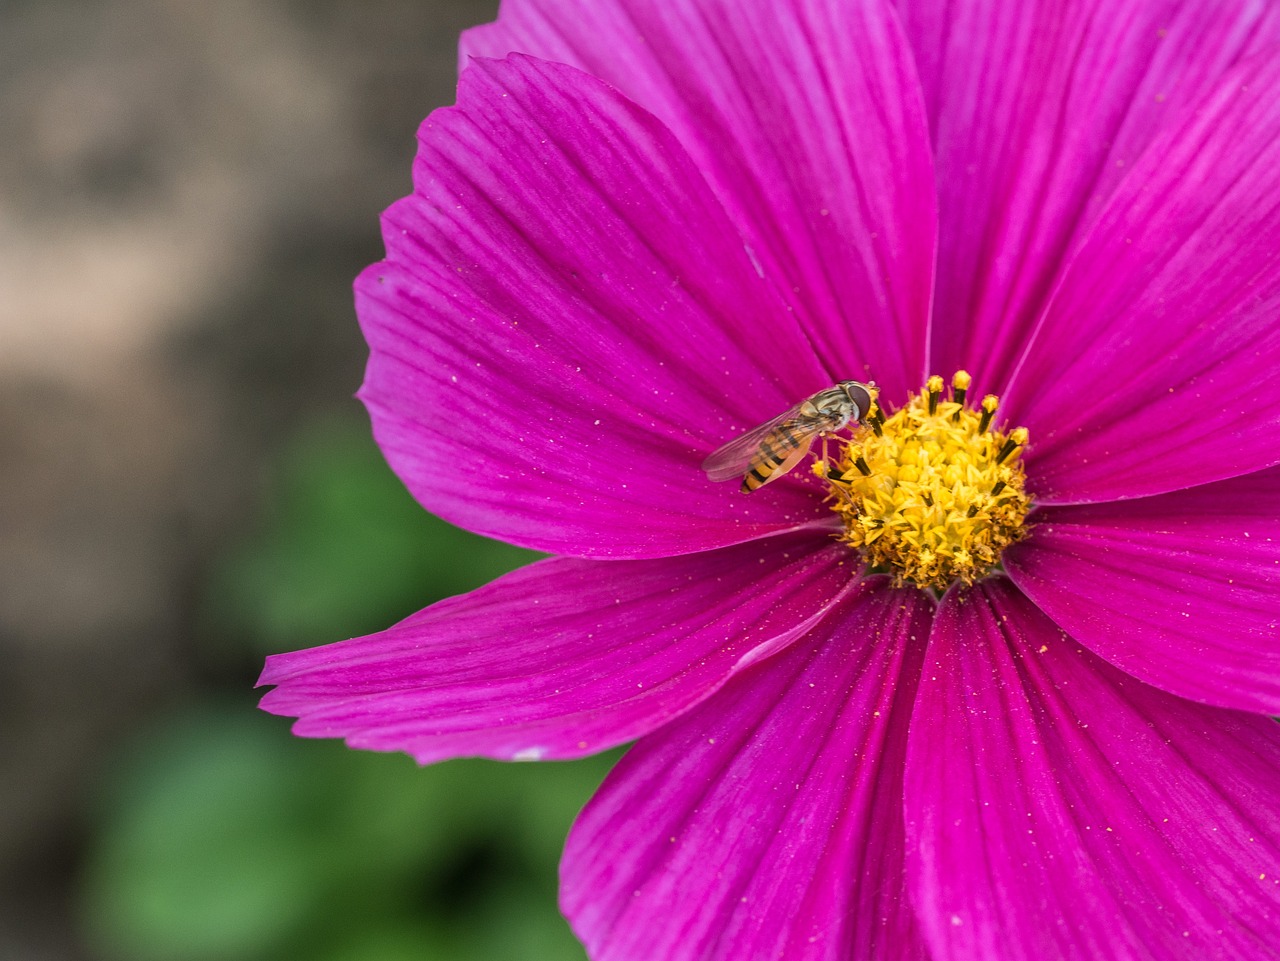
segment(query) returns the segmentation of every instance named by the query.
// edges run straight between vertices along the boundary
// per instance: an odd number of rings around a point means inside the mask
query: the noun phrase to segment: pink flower
[[[387,459],[427,509],[472,530],[556,555],[374,635],[270,659],[264,708],[299,718],[294,731],[432,761],[449,757],[570,758],[639,739],[574,826],[562,865],[563,909],[596,961],[1178,959],[1275,957],[1280,950],[1280,740],[1270,715],[1280,711],[1280,5],[1259,3],[1068,0],[507,0],[497,22],[466,34],[458,103],[424,122],[412,193],[385,214],[386,259],[359,277],[356,304],[372,352],[362,396]],[[1025,484],[1033,504],[996,566],[931,591],[864,569],[866,501],[837,516],[822,481],[802,468],[750,495],[708,481],[699,464],[723,442],[842,379],[875,379],[886,411],[903,408],[929,375],[964,369],[1001,400],[999,425],[1026,427]]]

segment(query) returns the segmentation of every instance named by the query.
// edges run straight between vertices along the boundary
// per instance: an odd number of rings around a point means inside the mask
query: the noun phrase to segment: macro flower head
[[[1259,959],[1280,953],[1280,738],[1280,453],[1280,5],[1236,0],[505,0],[497,21],[464,34],[457,101],[422,124],[411,193],[384,214],[385,257],[356,281],[357,310],[371,352],[362,396],[386,459],[425,508],[467,529],[554,555],[376,634],[269,659],[265,709],[297,718],[295,732],[417,758],[569,759],[636,741],[575,823],[562,861],[562,908],[594,961],[1160,959]],[[850,382],[843,426],[796,406]],[[748,493],[710,479],[702,464],[759,472]],[[743,464],[714,454],[758,426]]]

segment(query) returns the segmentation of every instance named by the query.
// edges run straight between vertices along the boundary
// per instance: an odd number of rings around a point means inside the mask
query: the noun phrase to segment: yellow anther
[[[926,388],[928,395],[929,413],[931,416],[936,414],[939,400],[943,389],[944,383],[943,379],[938,375],[932,375],[927,379]]]
[[[998,408],[999,402],[997,395],[988,394],[983,399],[981,406],[981,416],[978,431],[980,433],[985,433],[988,429],[993,418]]]
[[[1025,536],[1025,518],[1030,507],[1020,455],[1028,440],[1027,430],[991,430],[999,399],[989,394],[976,411],[963,404],[972,380],[961,370],[952,378],[952,399],[942,402],[943,379],[935,376],[928,379],[924,391],[882,422],[880,431],[863,431],[841,445],[841,451],[825,473],[832,508],[844,523],[840,539],[862,551],[871,567],[891,572],[899,584],[911,583],[922,588],[941,590],[954,582],[972,583],[993,571],[1006,547]]]

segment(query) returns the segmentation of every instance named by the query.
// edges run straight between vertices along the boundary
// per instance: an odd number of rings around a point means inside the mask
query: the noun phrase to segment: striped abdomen
[[[775,474],[788,472],[807,454],[814,438],[824,429],[826,419],[802,416],[781,423],[763,438],[742,480],[742,491],[747,492],[754,491],[769,481]]]

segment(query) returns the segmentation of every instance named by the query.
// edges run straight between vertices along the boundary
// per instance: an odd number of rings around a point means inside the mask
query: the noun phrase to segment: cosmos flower
[[[507,0],[497,22],[467,33],[457,102],[422,125],[412,193],[385,213],[386,258],[358,278],[357,307],[371,353],[362,397],[387,460],[426,509],[471,530],[555,555],[373,635],[270,659],[264,708],[297,718],[295,732],[416,757],[570,758],[637,741],[576,822],[562,864],[562,907],[595,961],[1158,959],[1260,959],[1280,952],[1280,740],[1270,715],[1280,710],[1280,6],[1236,0],[898,0]],[[880,414],[813,445],[813,457],[750,494],[710,481],[699,465],[725,442],[843,380],[875,381]]]

